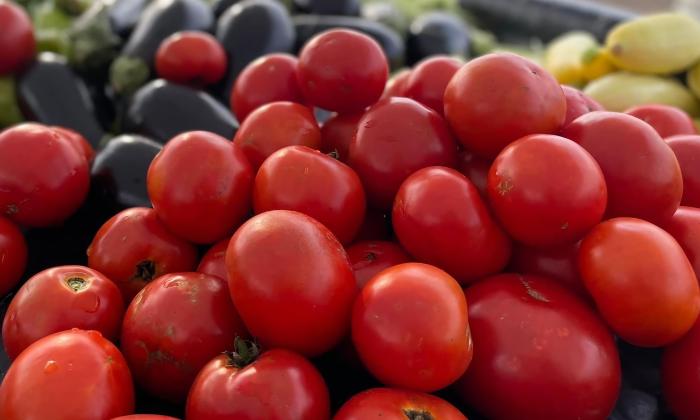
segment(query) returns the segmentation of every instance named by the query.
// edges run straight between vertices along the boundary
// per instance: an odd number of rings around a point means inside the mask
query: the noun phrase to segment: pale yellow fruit
[[[575,85],[582,85],[586,80],[583,73],[583,58],[586,53],[592,49],[599,47],[597,40],[590,33],[581,31],[574,31],[563,34],[551,41],[546,48],[544,56],[544,67],[548,71],[562,84]]]
[[[689,86],[690,90],[694,93],[696,97],[700,98],[700,63],[698,63],[689,70],[686,76],[687,85]]]

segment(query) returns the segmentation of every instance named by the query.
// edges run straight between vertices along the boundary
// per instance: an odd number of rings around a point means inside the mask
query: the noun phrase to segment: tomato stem
[[[228,365],[238,368],[242,368],[250,364],[257,359],[260,353],[260,347],[252,341],[244,339],[238,336],[234,339],[234,351],[230,352],[225,352],[225,354],[228,358]]]
[[[403,411],[407,419],[412,420],[434,420],[434,416],[429,412],[424,410],[414,409],[404,409]]]
[[[150,260],[145,260],[140,262],[136,266],[136,272],[134,276],[135,279],[141,279],[146,282],[150,281],[155,277],[156,273],[156,267],[154,262]]]
[[[87,282],[85,279],[77,277],[71,277],[65,280],[66,284],[75,292],[77,292],[86,288],[87,286]]]

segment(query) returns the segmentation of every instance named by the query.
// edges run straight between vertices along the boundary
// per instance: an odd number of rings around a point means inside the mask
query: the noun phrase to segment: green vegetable
[[[14,79],[8,76],[9,77],[0,77],[0,129],[22,122],[24,120],[19,108],[16,97],[16,92]]]
[[[37,6],[33,10],[32,16],[37,44],[37,51],[42,52],[47,51],[54,52],[65,55],[68,53],[68,45],[69,45],[67,33],[73,21],[72,17],[68,15],[58,8],[53,1],[46,1]]]

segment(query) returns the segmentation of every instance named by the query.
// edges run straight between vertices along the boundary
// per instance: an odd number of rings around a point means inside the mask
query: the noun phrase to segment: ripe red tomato
[[[24,236],[17,226],[8,219],[0,215],[0,296],[4,296],[12,290],[19,281],[25,270],[27,263],[28,252],[26,242]]]
[[[498,53],[485,55],[469,62],[456,73],[445,90],[444,105],[445,115],[454,132],[465,147],[470,151],[482,157],[493,158],[508,144],[528,134],[547,134],[557,132],[563,124],[566,114],[566,99],[560,86],[552,76],[539,66],[524,58],[511,53]]]
[[[454,420],[468,420],[465,416],[455,407],[448,402],[438,397],[429,394],[392,388],[372,388],[364,391],[354,396],[344,404],[336,414],[333,420],[369,420],[373,419],[386,420],[427,419]]]
[[[312,217],[329,229],[341,243],[347,244],[355,237],[364,219],[365,209],[365,197],[361,181],[355,172],[349,167],[341,162],[318,151],[302,146],[289,146],[274,153],[262,164],[255,178],[254,191],[254,209],[256,214],[272,210],[294,210]]]
[[[578,261],[582,279],[603,317],[620,337],[637,346],[654,347],[663,346],[680,338],[692,327],[700,312],[700,290],[692,267],[681,247],[670,234],[649,222],[632,218],[615,218],[602,223],[592,230],[581,244]]]
[[[352,266],[357,284],[360,289],[375,275],[383,270],[393,266],[411,261],[411,259],[399,245],[393,242],[385,241],[364,241],[355,243],[347,249],[348,260]]]
[[[309,361],[295,353],[280,349],[273,349],[258,355],[253,349],[253,354],[245,356],[241,353],[227,353],[216,357],[205,366],[197,377],[187,398],[186,419],[191,420],[263,419],[270,420],[303,419],[316,420],[330,419],[330,407],[328,390],[322,376]]]
[[[696,277],[700,276],[700,209],[681,206],[670,220],[662,226],[668,233],[672,235],[684,251],[694,270]]]
[[[0,33],[0,65],[0,75],[5,75],[17,73],[32,60],[35,54],[36,46],[32,22],[30,18],[21,6],[9,1],[2,1],[0,4],[0,25],[3,29]]]
[[[235,136],[234,141],[243,151],[254,170],[258,169],[265,159],[278,150],[290,145],[302,145],[317,149],[321,148],[321,133],[315,118],[311,110],[303,105],[289,102],[274,102],[255,109],[241,125]]]
[[[275,53],[263,56],[247,65],[237,77],[231,94],[230,105],[232,111],[240,122],[244,121],[251,112],[261,106],[272,102],[285,101],[301,103],[305,103],[296,76],[298,61],[296,57],[288,54]]]
[[[674,414],[681,420],[688,420],[697,419],[700,407],[700,322],[696,322],[692,329],[686,335],[676,342],[668,346],[663,353],[661,368],[664,398]]]
[[[694,135],[698,133],[691,117],[684,111],[678,108],[672,106],[659,104],[651,104],[647,105],[641,105],[628,109],[625,113],[631,115],[644,121],[651,125],[662,138],[678,135]]]
[[[448,84],[456,72],[461,68],[464,63],[457,59],[446,56],[432,56],[418,63],[410,73],[403,92],[405,96],[409,97],[439,113],[441,116],[444,115],[443,104],[443,99],[445,90]]]
[[[228,281],[228,275],[225,263],[225,258],[226,250],[230,241],[230,236],[213,245],[205,254],[201,259],[196,271],[218,277]]]
[[[28,123],[15,126],[0,132],[0,212],[19,224],[31,227],[45,227],[57,224],[65,220],[81,206],[88,192],[90,179],[88,164],[83,155],[76,149],[72,143],[51,128],[36,123]]]
[[[466,151],[461,151],[459,157],[458,170],[472,182],[477,189],[480,195],[485,199],[487,198],[487,193],[488,175],[492,162],[479,157]]]
[[[561,87],[565,96],[566,102],[566,116],[562,127],[566,127],[570,123],[580,116],[593,111],[603,111],[604,109],[600,104],[578,89],[569,86],[563,85]]]
[[[552,135],[530,135],[512,143],[499,154],[489,171],[487,192],[492,209],[504,228],[514,239],[531,246],[546,247],[575,242],[601,221],[607,205],[607,190],[603,173],[593,157],[584,148],[565,138]]]
[[[86,138],[79,133],[71,129],[63,127],[57,126],[51,126],[50,128],[62,135],[72,143],[75,148],[84,156],[89,165],[91,164],[95,156],[95,151],[91,145]]]
[[[116,417],[110,420],[180,420],[173,417],[160,415],[148,414],[135,414],[131,415]]]
[[[411,69],[403,69],[392,76],[387,82],[383,93],[381,99],[393,97],[406,97],[406,86],[411,73]]]
[[[383,92],[388,76],[388,66],[386,58],[379,44],[367,35],[354,31],[342,29],[331,29],[315,36],[303,47],[299,55],[297,77],[304,97],[314,105],[327,110],[343,113],[358,112],[378,101]]]
[[[457,147],[443,118],[433,111],[411,99],[395,97],[381,101],[369,110],[360,121],[356,135],[350,145],[348,163],[359,175],[363,183],[370,204],[379,209],[387,210],[391,208],[395,196],[401,184],[410,174],[424,167],[438,165],[455,167],[457,158]]]
[[[679,135],[666,138],[665,140],[668,145],[673,151],[678,161],[682,175],[683,183],[683,193],[681,201],[681,205],[685,206],[700,207],[700,165],[697,164],[700,160],[700,135]]]
[[[336,114],[326,121],[321,128],[321,151],[325,153],[337,153],[337,159],[343,162],[347,162],[350,144],[357,130],[359,122],[364,114],[363,112],[350,114]]]
[[[47,336],[29,346],[11,365],[0,387],[0,416],[3,420],[58,419],[85,420],[108,420],[115,417],[132,413],[134,408],[134,392],[131,375],[123,356],[116,347],[97,332],[72,329]]]
[[[352,340],[361,359],[369,371],[383,384],[416,391],[431,392],[444,388],[456,380],[465,372],[472,358],[472,343],[467,315],[467,303],[458,282],[442,270],[426,264],[414,263],[405,263],[387,269],[376,275],[364,286],[355,302],[352,315]]]
[[[680,203],[683,188],[680,168],[672,150],[668,147],[651,126],[634,117],[619,113],[597,111],[583,115],[562,130],[561,135],[578,143],[590,153],[598,163],[604,175],[608,191],[607,218],[622,216],[636,217],[656,223],[662,223],[667,220],[674,214]]]
[[[155,60],[155,66],[159,77],[176,83],[189,84],[197,87],[218,82],[225,75],[227,67],[227,59],[225,51],[216,38],[206,32],[192,31],[183,31],[172,34],[161,43],[156,53]]]
[[[237,336],[247,336],[246,330],[230,299],[226,281],[220,278],[200,273],[178,273],[164,275],[150,283],[137,295],[129,306],[124,318],[120,345],[137,384],[152,395],[176,403],[183,402],[199,370],[212,358],[229,348]]]
[[[106,222],[97,232],[87,251],[89,267],[103,274],[117,284],[124,298],[124,302],[128,304],[139,291],[152,280],[166,273],[190,271],[194,269],[197,263],[197,251],[194,246],[174,235],[164,226],[153,209],[147,208],[131,208],[118,213]]]
[[[395,201],[392,216],[393,227],[400,243],[409,253],[419,261],[435,265],[448,272],[463,284],[502,270],[508,262],[511,250],[510,240],[491,217],[487,208],[474,185],[456,170],[440,167],[429,167],[416,172],[403,183]]]
[[[238,145],[216,134],[203,131],[193,131],[178,135],[169,141],[152,161],[149,168],[147,178],[148,194],[159,217],[169,230],[182,238],[195,243],[213,243],[231,234],[250,212],[254,172],[244,153]]]

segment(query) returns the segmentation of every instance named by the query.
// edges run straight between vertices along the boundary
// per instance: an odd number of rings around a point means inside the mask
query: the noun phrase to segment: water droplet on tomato
[[[43,369],[46,374],[50,374],[55,372],[57,371],[59,366],[58,366],[57,362],[53,360],[48,360],[50,361],[47,361]]]

